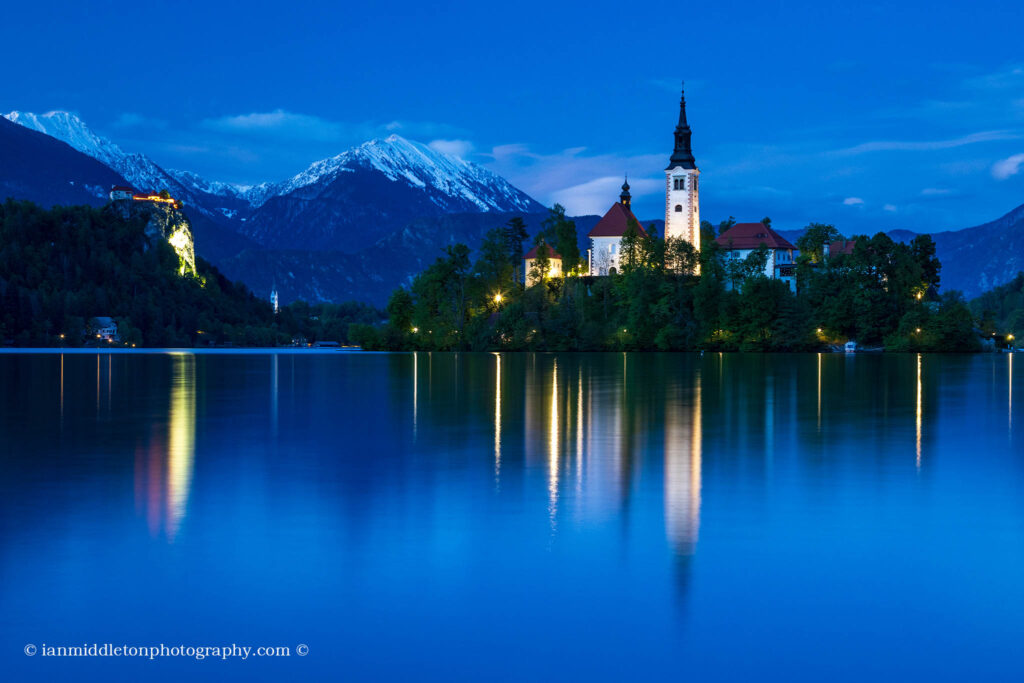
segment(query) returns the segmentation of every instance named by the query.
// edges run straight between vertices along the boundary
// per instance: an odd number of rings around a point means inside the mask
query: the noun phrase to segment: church
[[[665,173],[665,208],[664,237],[682,239],[699,251],[701,246],[699,187],[699,172],[691,146],[692,131],[687,121],[685,91],[681,95],[678,121],[674,133],[674,146]],[[619,198],[588,234],[587,271],[590,276],[606,276],[620,272],[621,242],[631,224],[635,224],[640,235],[645,236],[646,232],[632,211],[629,179],[622,186]],[[740,223],[718,236],[716,240],[726,259],[743,259],[763,244],[769,251],[765,272],[767,277],[784,280],[795,291],[795,247],[768,226],[761,223]],[[560,255],[551,252],[549,277],[562,273]],[[536,255],[536,246],[526,257],[525,272],[530,274]],[[527,287],[534,283],[527,277]]]
[[[696,250],[700,250],[700,226],[698,180],[699,173],[691,147],[691,130],[687,122],[685,96],[684,91],[681,96],[678,122],[674,132],[674,149],[665,171],[665,237],[681,238],[692,244]],[[615,203],[589,233],[590,245],[588,251],[590,276],[603,276],[617,272],[620,268],[619,260],[621,240],[631,220],[641,225],[631,211],[631,198],[628,181],[623,184],[619,202]],[[642,225],[638,230],[645,235]]]

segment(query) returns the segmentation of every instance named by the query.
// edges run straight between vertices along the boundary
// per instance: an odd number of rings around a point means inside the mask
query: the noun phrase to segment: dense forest
[[[47,211],[32,203],[9,200],[0,206],[0,341],[20,346],[73,346],[96,343],[93,318],[103,315],[116,320],[121,344],[130,346],[177,347],[216,345],[274,346],[299,341],[329,340],[347,343],[348,324],[380,322],[382,313],[359,303],[310,305],[300,302],[284,308],[276,316],[268,302],[256,298],[244,285],[232,283],[202,259],[197,259],[197,274],[181,275],[179,256],[167,241],[146,233],[146,216],[125,217],[110,207],[95,209],[85,206],[59,207]]]
[[[1001,334],[1011,335],[1010,342],[1023,337],[1024,333],[1024,271],[1010,282],[986,292],[971,302],[971,309],[980,321],[980,328],[986,335]]]
[[[825,245],[843,238],[832,225],[811,224],[797,245],[797,295],[785,283],[763,275],[768,253],[764,246],[744,259],[731,258],[715,241],[716,228],[705,221],[699,253],[688,242],[660,238],[653,229],[631,224],[621,243],[620,272],[600,279],[582,276],[585,257],[578,252],[575,226],[557,205],[533,242],[539,246],[530,288],[520,285],[525,228],[517,218],[488,232],[474,263],[465,244],[452,245],[406,289],[395,290],[387,307],[389,322],[384,326],[353,325],[352,339],[366,348],[444,350],[655,350],[798,351],[821,349],[854,339],[862,346],[904,351],[971,351],[980,348],[974,315],[957,291],[938,295],[941,268],[930,236],[919,236],[906,245],[884,235],[856,236],[853,253],[826,256]],[[548,253],[561,254],[564,276],[550,277]]]

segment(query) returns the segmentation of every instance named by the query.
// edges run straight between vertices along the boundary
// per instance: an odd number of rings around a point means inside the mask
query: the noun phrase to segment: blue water
[[[1020,680],[1024,609],[1024,393],[1011,356],[543,354],[0,354],[0,676],[6,680],[682,680],[707,681]],[[287,646],[290,656],[233,659],[26,656],[24,647],[91,645]]]

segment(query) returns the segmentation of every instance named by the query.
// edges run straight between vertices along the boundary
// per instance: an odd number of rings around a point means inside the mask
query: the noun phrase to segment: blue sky
[[[608,3],[519,2],[515,3],[293,2],[284,3],[20,3],[5,7],[0,34],[6,57],[0,108],[38,111],[70,109],[127,150],[144,152],[166,168],[185,168],[218,180],[246,183],[282,179],[366,139],[393,132],[459,153],[498,172],[544,203],[563,202],[571,213],[602,212],[616,199],[623,172],[629,172],[638,216],[651,219],[663,213],[662,172],[671,150],[680,79],[685,79],[694,150],[702,175],[702,218],[756,220],[769,215],[777,227],[797,228],[812,220],[831,222],[847,234],[899,227],[927,231],[966,227],[992,219],[1024,202],[1024,54],[1019,47],[1024,5],[1018,2],[910,2],[869,4],[816,2]]]

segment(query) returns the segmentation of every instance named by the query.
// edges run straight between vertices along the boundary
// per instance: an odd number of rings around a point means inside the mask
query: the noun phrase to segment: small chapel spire
[[[678,167],[686,169],[696,169],[695,159],[691,149],[691,130],[687,123],[685,105],[685,90],[681,89],[679,120],[674,133],[675,143],[673,153],[670,159],[670,163],[666,170]]]
[[[629,191],[630,187],[628,183],[628,176],[626,176],[625,181],[621,188],[622,190],[620,197],[620,202],[626,209],[630,208],[631,202],[631,195]]]

